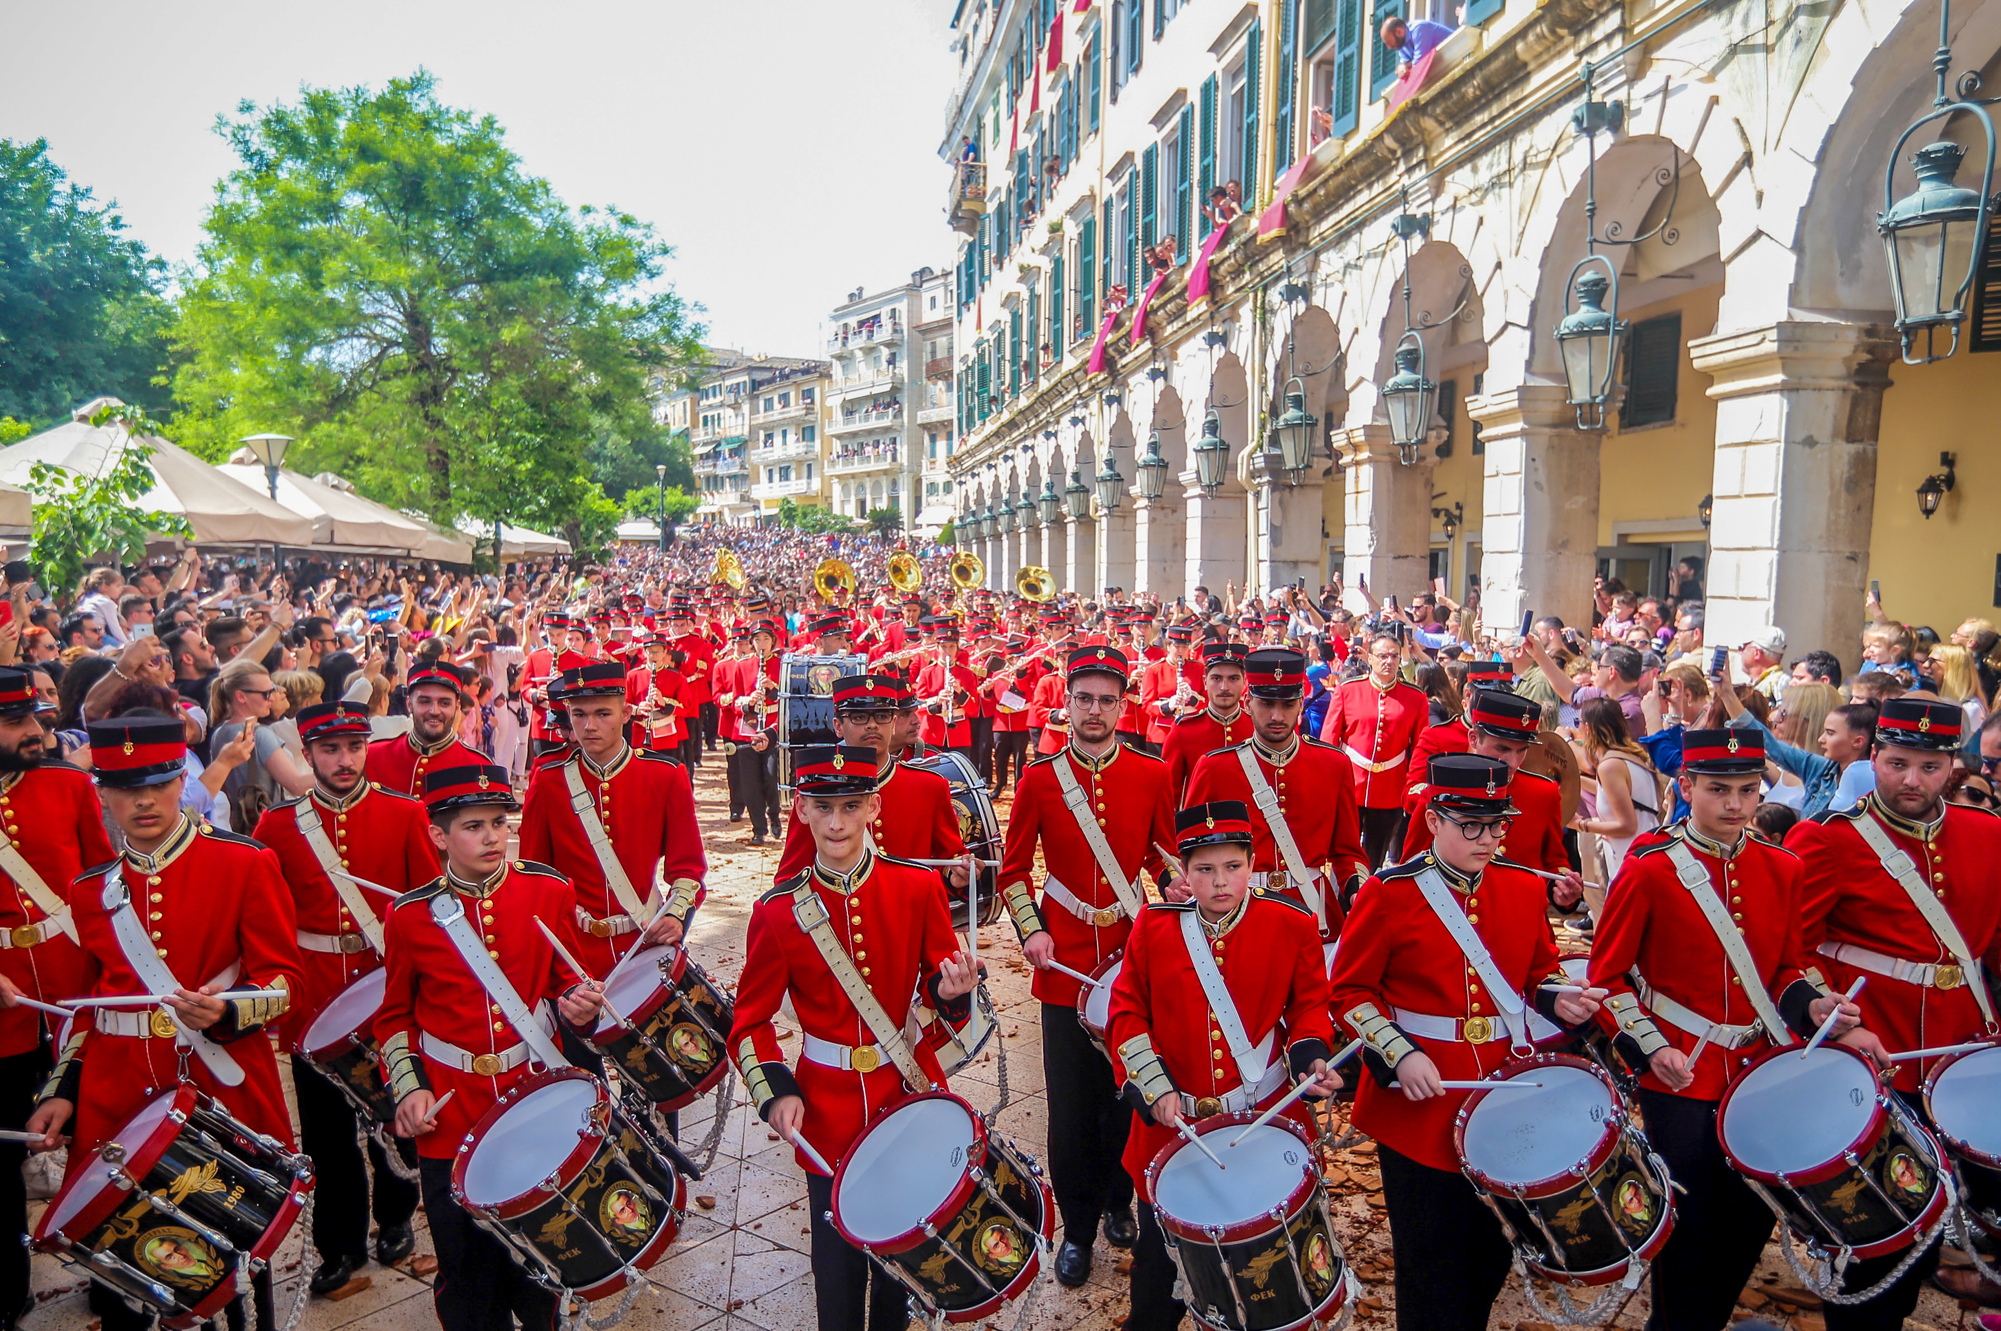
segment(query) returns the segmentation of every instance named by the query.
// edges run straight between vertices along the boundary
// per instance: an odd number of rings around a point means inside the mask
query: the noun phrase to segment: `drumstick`
[[[1227,1145],[1233,1149],[1245,1136],[1266,1124],[1296,1101],[1317,1082],[1317,1078],[1309,1073],[1285,1096],[1265,1111],[1256,1119],[1239,1132]]]
[[[1175,1126],[1179,1134],[1211,1160],[1219,1170],[1226,1170],[1224,1163],[1201,1139],[1187,1124],[1185,1120],[1177,1120]]]
[[[1455,1090],[1478,1091],[1498,1089],[1533,1089],[1543,1087],[1544,1083],[1516,1080],[1491,1081],[1487,1080],[1442,1080],[1438,1083],[1443,1090]],[[1401,1089],[1400,1083],[1392,1083],[1389,1089]]]
[[[1715,1027],[1713,1023],[1703,1032],[1697,1044],[1687,1057],[1686,1067],[1692,1069],[1701,1054],[1710,1042]]]
[[[829,1176],[834,1174],[835,1170],[801,1133],[795,1133],[788,1140],[803,1154]]]
[[[978,917],[978,903],[979,871],[972,867],[975,858],[969,852],[965,858],[968,869],[968,889],[969,897],[968,920],[968,950],[969,962],[977,985],[979,972],[978,963],[978,932],[980,925]]]
[[[1991,1047],[1987,1041],[1972,1041],[1958,1044],[1913,1050],[1889,1055],[1889,1059],[1893,1062],[1944,1056]]]
[[[931,868],[945,868],[964,867],[968,861],[966,857],[958,858],[913,858],[903,862]],[[997,860],[976,859],[972,862],[985,867],[998,867],[1001,862]]]
[[[1805,1058],[1824,1042],[1840,1014],[1840,1003],[1837,1003],[1815,1033],[1803,1051],[1801,1057]],[[1856,978],[1850,989],[1843,997],[1842,1001],[1852,1001],[1859,993],[1866,983],[1867,975],[1861,975]]]
[[[426,1126],[432,1123],[447,1103],[452,1099],[456,1092],[452,1090],[446,1092],[444,1096],[437,1099],[421,1121],[419,1127]]]
[[[588,971],[581,966],[553,931],[539,916],[534,916],[534,921],[551,943],[558,956],[563,960],[587,983],[594,983]],[[603,986],[599,985],[602,1004],[606,1013],[621,1026],[629,1024],[609,1002],[603,991]]]
[[[145,994],[86,998],[71,1000],[68,1005],[72,1009],[130,1006],[140,1005],[147,1006],[163,1003],[179,995],[146,995]],[[287,996],[288,990],[273,988],[227,991],[209,996],[220,999],[270,999]]]
[[[1155,841],[1154,848],[1175,876],[1180,877],[1185,876],[1185,869],[1178,857]]]
[[[15,1004],[66,1018],[76,1016],[74,1009],[42,1002],[17,993],[14,999]]]
[[[1589,987],[1573,985],[1544,983],[1538,987],[1540,991],[1560,995],[1581,995],[1590,992]]]
[[[36,1145],[43,1143],[45,1139],[44,1134],[4,1129],[0,1129],[0,1142],[9,1142]]]
[[[1051,959],[1044,968],[1055,971],[1075,979],[1090,987],[1096,987],[1099,980]]]

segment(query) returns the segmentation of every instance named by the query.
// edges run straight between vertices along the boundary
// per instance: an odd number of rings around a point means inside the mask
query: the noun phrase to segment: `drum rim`
[[[1933,1092],[1938,1080],[1947,1069],[1960,1061],[2001,1048],[2001,1038],[1986,1040],[1983,1049],[1967,1050],[1940,1058],[1926,1076],[1922,1088],[1922,1100],[1932,1133],[1949,1152],[1964,1156],[1972,1162],[1990,1169],[2001,1170],[2001,1155],[1978,1150],[1943,1128],[1939,1123],[1932,1106]]]
[[[855,1136],[837,1163],[832,1177],[830,1207],[835,1228],[847,1242],[873,1256],[885,1256],[908,1250],[928,1238],[923,1228],[960,1211],[977,1186],[972,1180],[970,1166],[976,1152],[981,1159],[990,1154],[989,1131],[984,1116],[961,1096],[947,1089],[935,1089],[907,1096],[890,1105]],[[866,1242],[854,1236],[846,1227],[840,1216],[839,1201],[841,1186],[857,1146],[872,1132],[906,1106],[925,1100],[950,1100],[964,1109],[974,1126],[974,1140],[968,1152],[968,1168],[943,1202],[910,1229],[888,1240]]]
[[[687,948],[672,944],[660,945],[676,952],[670,973],[662,977],[657,991],[649,995],[645,1002],[631,1010],[621,1012],[627,1022],[636,1025],[651,1017],[665,1004],[669,994],[683,989],[682,981],[686,976],[689,963]],[[608,1011],[602,1011],[596,1024],[586,1039],[592,1044],[602,1048],[616,1042],[628,1032],[626,1026],[613,1021]],[[608,972],[604,982],[608,987],[610,976]]]
[[[528,1073],[497,1100],[468,1131],[453,1156],[450,1184],[453,1200],[468,1211],[501,1219],[512,1219],[546,1203],[550,1194],[543,1191],[539,1182],[526,1191],[504,1201],[490,1206],[469,1202],[464,1193],[465,1175],[477,1146],[508,1109],[534,1091],[564,1081],[584,1081],[591,1085],[598,1104],[611,1104],[605,1084],[584,1068],[567,1067]],[[567,1186],[595,1155],[605,1136],[579,1131],[577,1144],[545,1178],[552,1176],[559,1178],[559,1186]]]
[[[1154,1199],[1155,1182],[1170,1158],[1183,1149],[1193,1149],[1190,1143],[1177,1133],[1162,1145],[1145,1168],[1144,1204],[1152,1207],[1163,1230],[1178,1237],[1201,1242],[1236,1243],[1271,1230],[1277,1225],[1268,1212],[1223,1228],[1212,1235],[1206,1228],[1186,1224],[1165,1213]],[[1262,1111],[1235,1111],[1207,1117],[1189,1125],[1197,1138],[1229,1128],[1246,1126],[1255,1121]],[[1304,1172],[1300,1184],[1284,1198],[1283,1213],[1289,1220],[1298,1205],[1307,1201],[1321,1181],[1317,1166]],[[1296,1136],[1312,1160],[1312,1141],[1289,1113],[1281,1113],[1264,1126],[1269,1128],[1280,1127]]]
[[[1629,1257],[1618,1263],[1584,1272],[1565,1271],[1525,1257],[1524,1262],[1538,1274],[1555,1283],[1585,1287],[1601,1286],[1623,1278],[1634,1260],[1652,1261],[1672,1235],[1676,1217],[1671,1176],[1665,1176],[1665,1170],[1657,1171],[1651,1159],[1641,1161],[1641,1167],[1653,1175],[1662,1188],[1661,1219],[1647,1239],[1633,1249]]]
[[[944,1322],[956,1325],[985,1319],[1016,1297],[1039,1275],[1043,1246],[1053,1244],[1056,1221],[1056,1210],[1053,1193],[1045,1180],[1028,1169],[1020,1152],[1010,1147],[1005,1138],[988,1137],[990,1150],[1009,1153],[1011,1162],[1034,1187],[1041,1204],[1043,1218],[1039,1233],[1041,1243],[1033,1245],[1021,1271],[992,1297],[976,1305],[950,1310],[938,1309],[938,1315]]]
[[[687,1189],[686,1180],[679,1171],[671,1168],[667,1169],[675,1184],[667,1223],[661,1225],[653,1238],[628,1260],[627,1264],[603,1279],[572,1291],[586,1300],[594,1301],[622,1291],[630,1283],[625,1274],[626,1266],[641,1271],[649,1270],[665,1256],[665,1249],[677,1240],[686,1218]]]
[[[355,986],[378,974],[385,974],[384,983],[386,991],[386,967],[376,963],[349,979],[327,996],[298,1026],[298,1034],[292,1042],[292,1052],[318,1065],[320,1059],[337,1057],[344,1051],[336,1047],[345,1042],[350,1048],[359,1047],[360,1043],[356,1038],[357,1031],[353,1030],[318,1047],[308,1047],[306,1040],[322,1015],[340,996]],[[374,1043],[372,1028],[368,1039]]]
[[[1582,1162],[1587,1176],[1609,1160],[1631,1117],[1630,1105],[1608,1073],[1598,1064],[1581,1056],[1557,1053],[1540,1053],[1504,1063],[1484,1080],[1502,1081],[1535,1069],[1562,1066],[1586,1071],[1596,1077],[1610,1093],[1617,1111],[1607,1119],[1601,1137]],[[1465,1098],[1454,1118],[1453,1143],[1463,1171],[1484,1190],[1532,1199],[1550,1194],[1557,1184],[1573,1184],[1578,1178],[1573,1167],[1556,1175],[1526,1183],[1501,1182],[1466,1161],[1464,1132],[1473,1112],[1492,1091],[1478,1090],[1464,1092]]]
[[[1715,1131],[1719,1146],[1730,1166],[1742,1175],[1764,1183],[1786,1186],[1819,1183],[1848,1168],[1845,1156],[1879,1135],[1889,1115],[1887,1092],[1876,1078],[1873,1065],[1864,1055],[1845,1045],[1823,1042],[1817,1050],[1831,1050],[1860,1062],[1869,1070],[1870,1080],[1876,1088],[1871,1111],[1863,1131],[1846,1143],[1831,1159],[1785,1176],[1755,1168],[1744,1162],[1733,1149],[1725,1133],[1728,1111],[1738,1090],[1756,1069],[1781,1056],[1801,1056],[1801,1050],[1794,1045],[1777,1046],[1753,1057],[1728,1082],[1716,1110]],[[1856,1255],[1864,1255],[1861,1248],[1856,1248]]]
[[[1079,1023],[1087,1035],[1094,1035],[1101,1039],[1109,1038],[1109,1027],[1097,1028],[1089,1022],[1086,1009],[1087,996],[1095,990],[1095,984],[1090,988],[1080,985],[1075,1003]],[[1121,965],[1125,949],[1121,946],[1090,972],[1094,981],[1101,979],[1112,967]]]
[[[106,1144],[118,1141],[124,1127],[163,1098],[172,1098],[172,1107],[141,1145],[127,1148],[122,1168],[136,1183],[144,1178],[185,1126],[186,1116],[199,1096],[194,1086],[183,1084],[149,1099],[129,1116],[119,1128],[104,1139]],[[69,1237],[72,1230],[79,1230],[79,1238],[95,1231],[131,1193],[106,1187],[99,1196],[79,1209],[61,1231],[50,1231],[51,1218],[62,1210],[62,1203],[72,1187],[81,1184],[84,1174],[80,1171],[71,1173],[38,1219],[34,1237],[37,1245],[77,1242]]]

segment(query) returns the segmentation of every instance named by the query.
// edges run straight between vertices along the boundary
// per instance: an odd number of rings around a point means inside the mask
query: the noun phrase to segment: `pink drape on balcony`
[[[1107,369],[1106,360],[1106,345],[1116,326],[1121,310],[1115,309],[1107,313],[1095,338],[1087,365],[1087,371],[1092,374],[1103,372]]]
[[[1203,243],[1190,269],[1188,285],[1188,299],[1191,304],[1205,298],[1209,292],[1209,262],[1226,237],[1233,222],[1214,229]]]
[[[1388,109],[1393,112],[1403,103],[1423,88],[1438,58],[1440,48],[1435,47],[1405,69],[1403,75],[1393,83],[1388,91]]]
[[[1144,291],[1135,312],[1130,332],[1130,343],[1136,346],[1143,341],[1150,341],[1150,335],[1146,326],[1146,313],[1155,294],[1164,284],[1173,270],[1163,270],[1154,277]]]
[[[1260,216],[1257,229],[1259,239],[1283,233],[1287,226],[1286,199],[1310,175],[1318,170],[1315,157],[1309,152],[1295,162],[1276,182],[1273,200]]]

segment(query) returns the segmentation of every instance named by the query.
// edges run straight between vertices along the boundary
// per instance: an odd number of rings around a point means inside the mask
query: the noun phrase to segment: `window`
[[[1216,166],[1216,123],[1218,92],[1217,77],[1212,75],[1201,84],[1199,96],[1199,167],[1197,177],[1198,208],[1206,208],[1210,193],[1217,183]],[[1200,231],[1205,238],[1213,229],[1213,224],[1207,212],[1203,210]]]
[[[1182,0],[1155,0],[1153,35],[1157,40],[1163,33],[1168,23],[1178,14]]]
[[[810,462],[806,462],[803,468],[803,479],[810,482],[814,479],[814,464]]]
[[[1185,106],[1180,111],[1178,121],[1163,142],[1160,185],[1160,199],[1167,214],[1166,228],[1176,237],[1176,262],[1185,261],[1189,254],[1192,187],[1187,160],[1193,115],[1192,109]]]
[[[767,395],[762,401],[761,410],[767,412],[775,410],[776,404],[776,397]]]
[[[1129,296],[1135,295],[1133,281],[1136,244],[1135,192],[1137,172],[1129,170],[1116,191],[1115,214],[1112,233],[1120,239],[1118,245],[1108,251],[1112,274],[1109,285],[1125,285]]]
[[[1099,33],[1094,29],[1086,43],[1084,64],[1087,71],[1086,82],[1086,133],[1096,133],[1100,126],[1100,111],[1102,100],[1102,68]]]
[[[801,390],[800,400],[802,405],[812,405],[815,400],[815,389],[809,387]]]
[[[800,432],[800,442],[810,444],[816,441],[816,427],[812,425],[803,425]]]
[[[1097,224],[1094,215],[1083,218],[1079,231],[1076,279],[1077,293],[1076,306],[1077,314],[1074,341],[1090,335],[1096,319],[1095,304],[1095,239]]]
[[[1140,177],[1139,212],[1139,243],[1146,248],[1151,248],[1158,238],[1158,212],[1157,203],[1159,150],[1157,145],[1148,145],[1143,153]],[[1147,279],[1146,264],[1136,259],[1134,273],[1135,285]]]
[[[782,409],[789,407],[791,396],[790,391],[778,394],[778,406]]]
[[[1297,85],[1297,54],[1298,0],[1281,0],[1277,61],[1278,82],[1274,101],[1273,172],[1275,178],[1292,165],[1295,153]]]
[[[1069,339],[1065,321],[1065,257],[1063,247],[1059,246],[1052,259],[1050,283],[1049,341],[1053,355],[1059,362]]]
[[[1383,45],[1380,34],[1383,23],[1389,18],[1406,16],[1409,8],[1407,0],[1374,0],[1373,12],[1365,40],[1370,51],[1370,100],[1380,97],[1398,75],[1399,54]]]
[[[1112,63],[1113,67],[1112,100],[1116,100],[1119,91],[1137,75],[1142,64],[1145,29],[1144,0],[1114,0],[1111,19]]]
[[[1224,185],[1233,180],[1238,181],[1247,202],[1252,192],[1246,173],[1245,153],[1248,129],[1254,128],[1254,114],[1250,105],[1256,89],[1251,85],[1247,59],[1241,57],[1224,72],[1221,89],[1217,174],[1217,182]]]
[[[1676,418],[1678,378],[1681,349],[1681,315],[1676,313],[1634,322],[1626,343],[1624,384],[1626,392],[1620,415],[1621,430],[1672,422]]]

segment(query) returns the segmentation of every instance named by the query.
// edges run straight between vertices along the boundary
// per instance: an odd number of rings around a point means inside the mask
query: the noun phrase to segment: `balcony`
[[[741,447],[734,446],[706,454],[698,454],[693,462],[693,469],[697,475],[715,475],[719,476],[747,474],[747,463]]]
[[[761,445],[752,451],[751,460],[761,465],[813,459],[818,457],[819,443],[793,439],[766,447]]]
[[[898,387],[903,384],[903,368],[900,364],[887,369],[837,381],[831,390],[836,396],[845,397],[863,393],[876,392]]]
[[[752,486],[749,492],[752,498],[761,501],[773,501],[810,494],[817,490],[819,481],[810,479],[796,478],[788,481],[765,481]]]
[[[900,320],[885,320],[865,327],[853,329],[846,334],[836,333],[830,336],[827,347],[832,355],[901,341],[905,336],[905,331]]]
[[[901,428],[904,420],[904,410],[899,406],[890,410],[877,411],[861,410],[845,414],[828,423],[828,433],[833,434],[845,434],[878,429],[893,430]]]
[[[955,409],[950,402],[920,408],[916,416],[917,424],[922,425],[952,421],[955,416]]]
[[[818,404],[795,403],[784,407],[777,407],[770,411],[759,411],[752,414],[752,425],[761,428],[770,428],[793,423],[812,423],[817,420]]]
[[[954,365],[951,356],[933,358],[925,362],[924,375],[926,379],[951,379],[954,371]]]
[[[977,236],[980,219],[987,213],[986,164],[982,162],[962,162],[952,164],[948,209],[948,223],[956,232],[969,237]]]
[[[903,466],[903,452],[899,447],[885,450],[861,452],[846,455],[836,454],[827,461],[828,474],[850,474],[874,471],[901,470]]]

